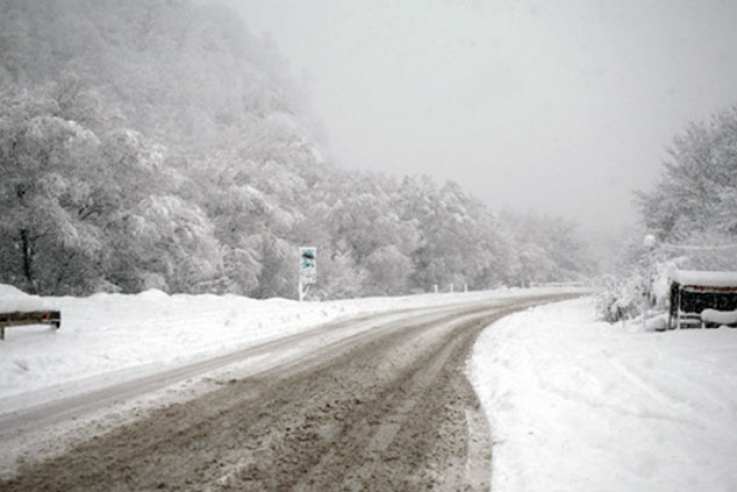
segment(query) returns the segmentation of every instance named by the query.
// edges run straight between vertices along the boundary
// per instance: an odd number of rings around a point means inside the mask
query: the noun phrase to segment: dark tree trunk
[[[21,241],[21,246],[23,258],[23,273],[28,283],[29,292],[35,295],[36,291],[35,280],[33,274],[32,262],[33,260],[33,247],[31,238],[28,230],[23,229],[20,231]]]

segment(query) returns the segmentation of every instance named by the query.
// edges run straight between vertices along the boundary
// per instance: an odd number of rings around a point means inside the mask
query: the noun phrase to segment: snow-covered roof
[[[737,287],[737,272],[733,271],[704,271],[682,270],[676,270],[670,273],[671,280],[685,286],[691,285],[695,286],[718,287]]]

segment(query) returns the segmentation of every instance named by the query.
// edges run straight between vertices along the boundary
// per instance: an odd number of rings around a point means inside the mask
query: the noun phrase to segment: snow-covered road
[[[61,309],[63,318],[62,329],[57,331],[46,326],[9,328],[6,342],[0,343],[0,436],[4,444],[0,450],[0,465],[7,469],[26,456],[57,453],[61,450],[59,443],[81,441],[101,431],[134,420],[147,411],[171,403],[191,399],[213,390],[220,381],[250,376],[335,342],[417,309],[434,312],[482,303],[489,306],[501,306],[517,299],[556,292],[561,289],[512,290],[450,295],[431,295],[302,304],[285,300],[257,301],[235,296],[170,296],[154,290],[135,295],[98,294],[87,298],[33,298],[7,286],[0,286],[0,306],[5,310],[42,307]],[[318,324],[337,323],[338,330],[330,326],[314,329]],[[356,322],[356,317],[364,317],[364,321]],[[352,323],[341,325],[341,319]]]
[[[358,315],[414,308],[448,305],[492,299],[502,301],[528,295],[526,290],[508,290],[450,295],[426,295],[391,298],[373,298],[328,302],[298,302],[281,299],[259,301],[238,296],[192,295],[168,295],[154,290],[135,295],[98,294],[85,298],[34,298],[8,286],[0,286],[0,312],[21,308],[32,309],[39,307],[60,309],[63,317],[61,329],[56,331],[46,326],[8,328],[5,342],[0,342],[0,414],[178,368],[196,362],[205,361],[265,342],[303,332],[320,324]],[[545,293],[555,289],[540,289],[532,292]]]
[[[526,296],[411,309],[338,323],[270,344],[261,354],[299,353],[285,356],[280,364],[260,360],[260,370],[218,377],[210,390],[180,403],[164,405],[138,414],[124,425],[104,430],[40,461],[34,456],[19,465],[15,476],[0,482],[4,490],[25,490],[51,487],[61,490],[147,490],[155,488],[205,490],[398,490],[459,490],[468,485],[477,490],[488,478],[488,436],[475,394],[461,370],[479,332],[491,322],[515,310],[561,298],[561,294],[540,296],[528,292]],[[93,420],[84,430],[94,429],[100,424]],[[13,442],[22,446],[23,433]],[[311,348],[301,352],[300,345]]]
[[[532,309],[493,324],[479,339],[467,369],[492,426],[494,462],[491,472],[494,492],[560,490],[690,491],[697,489],[728,492],[737,489],[737,375],[737,329],[643,332],[639,326],[608,325],[595,320],[592,300],[581,300]],[[301,304],[286,300],[259,301],[227,296],[170,296],[154,291],[133,296],[99,295],[84,299],[42,299],[46,306],[62,308],[65,320],[60,332],[46,327],[10,328],[6,342],[0,343],[0,413],[7,423],[15,411],[32,409],[107,388],[130,386],[136,398],[111,404],[89,416],[39,431],[43,443],[60,442],[72,436],[77,444],[105,430],[140,419],[160,406],[195,399],[231,381],[319,350],[344,337],[372,331],[372,322],[353,324],[350,331],[310,332],[317,325],[364,315],[376,322],[393,316],[385,313],[419,308],[441,310],[462,303],[502,306],[513,300],[554,291],[540,289],[534,292],[510,290],[450,296],[422,296]],[[26,433],[4,442],[0,461],[15,466],[28,460],[23,450],[39,450]],[[138,385],[149,378],[157,382],[145,396]],[[5,288],[3,302],[14,302],[12,290]],[[63,449],[50,446],[40,450],[51,456]],[[231,364],[234,353],[247,356]],[[38,300],[22,299],[30,305]]]
[[[210,358],[195,361],[99,388],[71,394],[52,400],[0,414],[0,436],[16,434],[30,428],[37,428],[72,418],[76,419],[117,402],[126,402],[204,375],[211,376],[237,369],[241,377],[252,377],[296,361],[316,351],[318,347],[323,347],[350,339],[384,324],[404,319],[410,314],[415,318],[421,314],[434,318],[475,304],[457,303],[436,307],[390,310],[383,313],[357,316],[330,323]],[[135,375],[135,371],[128,371],[129,376]]]

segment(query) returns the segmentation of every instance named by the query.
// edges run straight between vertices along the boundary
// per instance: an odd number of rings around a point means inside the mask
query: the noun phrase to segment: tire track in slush
[[[371,455],[380,454],[389,446],[417,403],[416,396],[412,395],[404,399],[393,411],[382,417],[380,425],[372,426],[365,417],[356,428],[352,429],[354,439],[367,442],[364,453]],[[435,378],[452,352],[460,343],[462,339],[453,339],[434,356],[428,365],[424,369],[413,374],[409,382],[414,388],[415,393],[425,391]],[[332,448],[300,481],[294,488],[295,492],[307,492],[315,489],[315,476],[326,475],[325,470],[335,465],[336,453]],[[340,433],[334,433],[335,438]],[[340,431],[344,430],[342,425]]]

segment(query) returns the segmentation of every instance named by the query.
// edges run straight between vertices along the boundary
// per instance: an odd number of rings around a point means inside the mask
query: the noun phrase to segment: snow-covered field
[[[477,343],[468,370],[489,418],[493,435],[492,491],[498,492],[525,491],[736,491],[737,483],[737,329],[689,330],[655,333],[595,321],[592,299],[584,299],[540,307],[507,318],[487,329]]]

